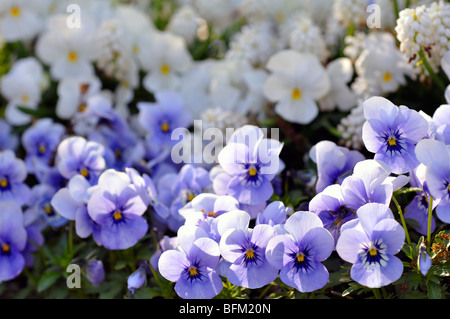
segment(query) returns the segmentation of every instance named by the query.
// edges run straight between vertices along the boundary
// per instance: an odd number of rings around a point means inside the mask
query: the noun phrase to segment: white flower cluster
[[[440,61],[442,57],[450,48],[450,4],[443,1],[434,2],[429,5],[421,5],[415,8],[406,8],[399,13],[399,17],[395,30],[397,34],[397,38],[400,42],[400,49],[415,68],[416,73],[420,74],[424,72],[424,68],[421,54],[423,54],[432,68],[437,71],[440,65]]]
[[[337,127],[337,130],[341,133],[341,137],[346,147],[358,150],[363,148],[364,144],[362,138],[362,128],[366,120],[364,116],[363,109],[363,100],[359,100],[357,106],[351,110],[350,114],[343,118],[340,123]]]

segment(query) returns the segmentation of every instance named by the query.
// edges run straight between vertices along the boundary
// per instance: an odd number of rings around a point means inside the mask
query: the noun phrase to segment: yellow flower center
[[[1,180],[0,178],[0,185],[2,188],[6,188],[8,186],[8,182],[6,178],[2,178]]]
[[[80,174],[86,178],[89,176],[89,171],[85,168],[80,170]]]
[[[83,104],[79,105],[78,110],[81,114],[82,113],[86,110],[87,106],[84,102]]]
[[[133,48],[133,52],[135,55],[139,54],[140,50],[138,45],[134,45]]]
[[[198,271],[197,268],[192,266],[192,267],[189,268],[189,274],[190,276],[194,276],[198,275]]]
[[[395,146],[397,143],[396,139],[394,138],[396,137],[389,137],[388,142],[389,145],[391,146]]]
[[[256,168],[252,166],[249,170],[249,176],[255,176],[257,174],[257,170]]]
[[[68,54],[68,58],[69,62],[73,63],[77,61],[78,60],[78,56],[76,52],[72,51],[71,50]]]
[[[188,198],[187,198],[189,202],[193,200],[195,197],[195,195],[191,193],[189,193],[188,196]]]
[[[303,262],[305,258],[304,254],[300,252],[296,255],[296,258],[298,262]]]
[[[46,146],[44,144],[40,144],[39,147],[39,152],[40,154],[44,154],[46,151]]]
[[[48,215],[51,215],[53,211],[50,205],[46,205],[45,209],[45,213]]]
[[[167,122],[163,122],[160,126],[162,131],[164,132],[168,132],[170,129],[170,127],[168,123]]]
[[[218,216],[215,212],[211,211],[209,212],[208,212],[207,216],[210,217],[214,217],[214,218]]]
[[[21,9],[17,6],[12,6],[10,10],[10,15],[15,18],[16,18],[21,15]]]
[[[255,256],[254,250],[252,249],[248,249],[245,253],[246,260],[247,259],[253,259]]]
[[[447,188],[450,193],[450,185],[448,185]],[[427,200],[428,202],[428,197]]]
[[[114,218],[117,222],[117,220],[121,220],[123,218],[122,215],[121,211],[117,210],[113,215]]]
[[[294,88],[296,89],[293,89],[292,94],[292,99],[301,99],[302,95],[302,93],[298,88]]]
[[[384,73],[383,77],[383,81],[386,82],[390,82],[392,78],[392,77],[391,73],[387,72],[385,73]]]
[[[369,251],[370,256],[376,256],[378,253],[377,249],[375,248],[371,248]]]
[[[30,100],[28,95],[27,94],[23,94],[21,98],[21,100],[23,104],[27,104],[29,101]]]
[[[10,252],[10,246],[7,244],[2,244],[2,252],[6,253]]]
[[[165,75],[167,75],[170,71],[170,66],[166,64],[163,64],[160,69],[161,73]]]

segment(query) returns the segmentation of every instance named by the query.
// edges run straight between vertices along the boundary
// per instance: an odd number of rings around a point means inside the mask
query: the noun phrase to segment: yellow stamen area
[[[170,126],[167,122],[163,122],[160,126],[162,131],[164,132],[168,132],[170,130]]]
[[[257,173],[257,171],[255,167],[251,167],[249,170],[249,176],[255,176]]]
[[[208,212],[207,216],[210,217],[214,217],[214,218],[218,216],[215,212],[211,211],[209,212]]]
[[[391,73],[387,72],[385,73],[384,73],[383,77],[383,81],[386,82],[390,82],[392,78],[392,77]]]
[[[170,71],[170,66],[166,64],[163,64],[160,69],[160,72],[165,75],[167,75]]]
[[[450,193],[450,185],[448,185],[447,188]],[[428,203],[428,199],[427,197],[427,201]]]
[[[116,221],[121,219],[123,218],[122,215],[121,211],[117,210],[113,215],[113,216]]]
[[[4,188],[8,186],[8,182],[6,178],[2,178],[1,180],[0,178],[0,186]]]
[[[377,249],[375,248],[371,248],[369,251],[370,256],[376,256],[378,253]]]
[[[78,110],[81,114],[82,113],[86,110],[87,106],[87,105],[83,103],[84,104],[79,105]]]
[[[305,258],[304,254],[300,252],[296,255],[296,258],[298,262],[303,262]]]
[[[140,50],[139,46],[138,45],[134,45],[133,48],[133,52],[135,55],[139,54]]]
[[[198,275],[198,271],[196,267],[190,267],[188,271],[189,271],[189,275],[191,276],[195,276]]]
[[[188,195],[188,199],[187,197],[188,201],[192,201],[195,197],[195,195],[191,193],[189,194]]]
[[[2,244],[2,252],[6,253],[10,252],[10,246],[7,244]]]
[[[50,205],[47,205],[45,208],[45,213],[48,215],[52,214],[53,211]]]
[[[21,100],[23,104],[27,104],[29,101],[30,100],[28,95],[27,94],[23,94],[21,98]]]
[[[16,18],[21,15],[21,9],[17,6],[12,6],[10,9],[10,15],[15,18]]]
[[[87,178],[89,176],[89,172],[88,170],[84,168],[85,169],[81,169],[80,172],[81,175]]]
[[[46,146],[44,144],[40,144],[39,147],[39,152],[40,154],[44,154],[46,151]]]
[[[388,142],[390,146],[395,146],[397,143],[395,137],[389,137]]]
[[[77,61],[78,60],[78,56],[76,52],[72,51],[71,50],[68,54],[68,58],[69,62],[72,62],[73,63]]]
[[[254,250],[252,249],[248,249],[245,253],[246,260],[247,259],[253,259],[255,257]]]
[[[297,88],[296,88],[292,90],[292,98],[295,99],[300,99],[302,96],[302,92]]]

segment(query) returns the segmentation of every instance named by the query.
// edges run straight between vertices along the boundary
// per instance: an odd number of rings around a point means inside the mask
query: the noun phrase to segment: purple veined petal
[[[237,143],[232,143],[225,146],[221,151],[218,156],[218,160],[221,166],[227,174],[235,175],[239,175],[245,173],[244,164],[249,162],[249,150],[247,146],[243,144]]]
[[[448,167],[448,163],[450,162],[450,157],[449,153],[445,144],[439,141],[430,139],[424,139],[419,141],[415,147],[415,153],[419,161],[427,166],[432,163],[435,163],[443,167]]]
[[[179,242],[181,248],[187,253],[189,252],[192,247],[192,246],[197,239],[205,237],[205,238],[209,237],[209,235],[203,228],[193,225],[182,225],[178,230],[177,235]]]
[[[218,263],[220,258],[220,252],[219,245],[213,240],[209,238],[204,237],[196,240],[191,247],[188,253],[188,259],[193,260],[199,260],[201,264],[201,267],[205,267],[207,268],[214,269]]]
[[[228,190],[230,194],[237,198],[240,203],[244,204],[255,205],[263,203],[268,200],[269,200],[273,193],[273,187],[270,181],[269,181],[263,176],[261,176],[261,181],[259,185],[255,186],[251,183],[242,184],[241,177],[236,177],[232,180],[228,186]]]
[[[356,176],[362,180],[364,184],[366,189],[370,192],[379,185],[382,184],[385,179],[390,175],[391,171],[390,167],[385,163],[381,161],[373,160],[365,160],[357,163],[354,168],[353,176]]]
[[[228,190],[228,186],[233,178],[233,176],[228,174],[228,173],[223,172],[225,173],[220,173],[216,176],[214,177],[213,182],[213,188],[214,192],[218,195],[227,195]]]
[[[186,299],[210,299],[214,297],[220,293],[223,288],[223,284],[221,279],[217,273],[213,270],[207,270],[203,275],[202,280],[193,280],[191,281],[185,277],[182,276],[176,283],[174,288],[177,293],[181,298]]]
[[[368,203],[363,206],[356,211],[357,215],[362,226],[366,231],[372,230],[377,223],[384,219],[394,219],[394,216],[392,212],[389,207],[383,204],[375,203]]]
[[[404,212],[404,216],[406,220],[410,219],[415,221],[418,225],[411,225],[416,231],[423,235],[427,235],[428,221],[428,201],[424,195],[416,195],[409,204],[405,207]],[[436,225],[434,217],[432,219],[431,230],[432,234],[434,232]],[[435,203],[433,200],[433,207]]]
[[[310,229],[317,227],[323,227],[323,224],[319,217],[314,213],[307,211],[300,211],[294,213],[287,219],[285,224],[285,228],[293,237],[297,243],[301,242],[303,238]]]
[[[252,289],[260,288],[270,283],[277,278],[278,274],[278,269],[274,267],[265,260],[265,257],[261,257],[264,259],[257,265],[252,265],[248,267],[245,267],[241,264],[232,264],[229,269],[227,273],[227,277],[230,282],[235,285]]]
[[[167,250],[162,253],[159,259],[158,264],[158,269],[162,276],[168,280],[173,282],[177,282],[180,278],[183,272],[190,264],[187,258],[185,253],[177,250]]]
[[[384,145],[383,140],[379,135],[379,134],[373,126],[374,125],[373,121],[369,122],[367,121],[363,124],[362,131],[362,139],[367,150],[373,153],[375,153],[379,151],[383,146]]]
[[[71,220],[75,220],[76,213],[78,208],[83,204],[78,202],[73,199],[68,188],[60,188],[55,194],[52,198],[51,203],[52,207],[62,216],[67,219]]]
[[[245,231],[240,229],[229,229],[222,235],[219,243],[220,249],[221,254],[224,259],[231,263],[235,263],[236,261],[243,256],[245,252],[243,247],[247,242],[249,238],[249,234]]]
[[[336,246],[336,250],[340,257],[344,260],[350,263],[356,263],[358,259],[359,252],[361,248],[361,243],[366,243],[371,241],[366,234],[363,229],[358,229],[359,227],[343,229],[345,225],[350,224],[347,226],[355,226],[359,224],[358,220],[353,220],[346,223],[341,229],[341,234],[337,242]]]
[[[105,190],[100,189],[93,193],[89,200],[87,204],[87,209],[89,214],[92,219],[98,223],[103,215],[107,215],[113,212],[117,209],[117,199]]]
[[[375,96],[370,98],[363,102],[364,117],[368,120],[372,119],[376,119],[388,124],[391,125],[397,116],[399,110],[398,107],[391,102],[387,98]]]
[[[209,193],[202,193],[198,195],[190,202],[190,204],[193,210],[199,211],[212,212],[210,211],[215,212],[214,208],[216,200],[220,197],[219,196],[215,194]]]
[[[331,235],[329,231],[324,228],[316,227],[309,230],[304,236],[302,240],[302,246],[307,246],[309,254],[314,257],[312,258],[319,262],[326,260],[331,254],[334,248],[334,239]]]
[[[266,250],[266,258],[271,265],[279,270],[292,261],[292,258],[288,254],[299,249],[291,235],[286,234],[284,235],[277,235],[270,240],[267,245]]]
[[[15,248],[11,247],[10,254],[6,255],[7,254],[0,254],[0,281],[7,281],[13,279],[19,275],[22,271],[25,265],[25,259],[22,254]]]
[[[279,275],[281,280],[287,285],[293,287],[301,292],[309,292],[320,289],[327,284],[329,277],[328,271],[325,266],[320,263],[321,262],[313,261],[311,263],[311,267],[306,271],[301,270],[297,271],[292,265],[292,263],[287,265],[281,269]]]
[[[445,223],[450,223],[450,202],[448,201],[444,202],[441,202],[436,208],[436,214],[439,219]]]
[[[259,225],[257,225],[252,229],[250,237],[251,242],[260,247],[265,249],[267,245],[270,240],[275,234],[272,226],[263,224]]]
[[[352,266],[350,274],[351,278],[362,285],[371,288],[378,288],[386,286],[399,279],[403,272],[403,264],[400,259],[394,256],[388,255],[388,259],[385,266],[381,267],[375,264],[372,264],[365,268],[361,262],[357,262]]]
[[[146,211],[148,207],[142,198],[137,192],[134,186],[131,185],[123,189],[118,197],[117,205],[121,205],[122,212],[126,214],[135,214],[141,216]]]
[[[386,246],[386,250],[387,254],[395,255],[401,250],[404,244],[405,240],[405,232],[402,226],[394,219],[387,218],[380,221],[375,225],[373,227],[371,234],[371,239],[374,243],[377,239],[381,239]]]
[[[349,208],[356,210],[360,207],[365,204],[369,201],[367,191],[363,182],[361,179],[355,176],[349,176],[343,181],[341,186],[342,194],[344,201]]]
[[[260,140],[264,138],[264,132],[259,127],[252,125],[244,125],[233,133],[228,140],[228,144],[236,143],[246,145],[250,153],[253,154],[253,148]]]
[[[120,250],[127,249],[133,246],[147,233],[148,227],[147,221],[143,217],[132,214],[127,214],[124,218],[125,222],[115,223],[111,220],[111,222],[103,224],[100,230],[101,241],[104,247],[110,250]]]
[[[369,196],[369,200],[370,202],[383,204],[387,206],[389,206],[389,204],[391,200],[393,192],[393,188],[392,184],[382,184],[373,189]]]
[[[215,202],[214,203],[213,211],[217,213],[226,212],[239,209],[239,203],[237,199],[231,196],[223,195],[225,196],[218,196]]]
[[[122,172],[119,172],[113,169],[108,169],[99,176],[98,184],[102,189],[107,191],[113,194],[120,194],[122,190],[131,184],[131,181],[127,174]]]
[[[440,164],[434,162],[429,164],[427,168],[426,175],[426,184],[428,188],[430,194],[436,199],[444,199],[448,194],[448,190],[447,185],[450,175],[450,165],[445,166],[441,166]]]
[[[416,111],[409,108],[401,105],[399,108],[398,119],[396,119],[400,121],[399,126],[402,126],[403,135],[407,138],[412,141],[417,142],[426,136],[428,132],[429,125],[426,119]]]
[[[218,233],[222,236],[228,229],[232,229],[234,228],[244,230],[246,231],[248,228],[250,220],[250,216],[247,212],[240,210],[234,210],[221,215],[217,219],[217,225]]]
[[[71,196],[75,201],[80,203],[87,202],[89,198],[87,190],[91,185],[85,177],[80,174],[77,174],[70,179],[68,184],[68,188]]]
[[[78,236],[82,238],[86,238],[90,236],[92,234],[94,227],[94,222],[89,215],[87,211],[85,204],[77,209],[75,217],[75,229]]]

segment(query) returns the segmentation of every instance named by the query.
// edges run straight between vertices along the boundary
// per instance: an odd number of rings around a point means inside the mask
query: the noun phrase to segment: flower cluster
[[[343,297],[355,291],[364,296],[393,294],[400,297],[447,296],[442,278],[449,275],[450,173],[450,5],[444,1],[328,0],[321,1],[285,0],[181,0],[97,1],[0,0],[0,188],[0,296],[15,296],[20,288],[30,297],[70,297],[72,292],[57,288],[69,267],[80,266],[90,289],[79,290],[82,297],[171,298],[294,298],[305,296]],[[369,26],[368,8],[382,8],[379,27]]]

